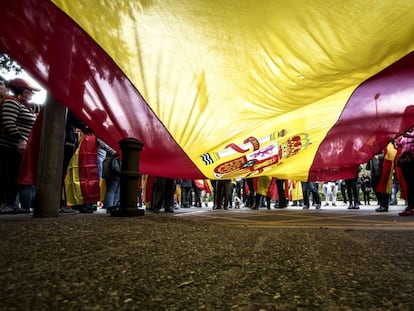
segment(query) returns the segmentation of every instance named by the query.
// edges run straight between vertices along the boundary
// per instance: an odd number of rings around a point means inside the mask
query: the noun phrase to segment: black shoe
[[[72,207],[76,209],[81,213],[93,213],[95,210],[92,204],[85,204],[83,205],[79,205]]]
[[[73,205],[72,208],[80,213],[92,213],[94,212],[92,204],[83,204],[81,205]]]
[[[388,212],[388,208],[386,207],[381,206],[378,208],[374,210],[377,212]]]
[[[66,206],[61,206],[59,210],[59,213],[70,214],[78,214],[79,212],[79,211],[73,208],[69,208]]]
[[[350,204],[347,209],[354,209],[353,205],[351,204]]]
[[[165,212],[168,213],[174,213],[174,210],[171,208],[165,208]]]
[[[14,214],[25,214],[30,213],[30,209],[22,208],[14,205],[10,205],[10,209],[11,207],[14,211]]]
[[[110,211],[114,211],[118,208],[116,206],[112,206],[110,207],[106,207],[106,213],[109,214],[112,212]]]

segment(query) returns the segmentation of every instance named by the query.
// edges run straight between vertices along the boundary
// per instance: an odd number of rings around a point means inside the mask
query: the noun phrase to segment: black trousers
[[[348,198],[351,206],[352,204],[357,205],[358,205],[360,201],[358,189],[357,184],[357,179],[355,178],[356,179],[351,179],[345,180],[347,190]]]
[[[4,147],[0,147],[0,203],[5,203],[10,205],[14,204],[19,190],[17,183],[16,183],[19,172],[21,162],[22,158],[21,154],[16,150],[18,149]]]
[[[402,169],[403,176],[405,181],[407,185],[407,204],[409,208],[414,209],[414,164],[412,161],[410,164],[403,168]]]

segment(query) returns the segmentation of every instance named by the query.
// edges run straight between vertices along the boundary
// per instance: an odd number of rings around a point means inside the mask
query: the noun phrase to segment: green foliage
[[[22,71],[22,69],[20,65],[16,62],[8,55],[6,53],[0,52],[0,73],[14,72],[17,75],[21,73]]]

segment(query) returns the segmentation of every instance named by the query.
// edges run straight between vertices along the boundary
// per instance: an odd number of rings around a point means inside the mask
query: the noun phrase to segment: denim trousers
[[[105,178],[106,188],[106,190],[103,203],[105,208],[106,207],[111,207],[116,206],[119,201],[120,197],[120,178],[118,177],[107,177],[109,178]]]

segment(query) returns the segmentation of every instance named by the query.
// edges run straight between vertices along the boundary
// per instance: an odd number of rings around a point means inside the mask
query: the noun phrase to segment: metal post
[[[61,194],[64,145],[65,123],[67,109],[57,101],[48,93],[46,104],[44,108],[44,112],[42,128],[42,135],[40,149],[37,178],[36,191],[36,198],[34,204],[34,217],[57,217],[59,213]]]
[[[132,138],[126,138],[118,142],[122,151],[122,164],[120,186],[120,204],[119,209],[113,210],[111,212],[111,216],[141,216],[145,213],[143,209],[138,209],[137,206],[138,191],[139,179],[141,176],[139,172],[139,167],[140,153],[143,148],[143,143],[136,139]]]

